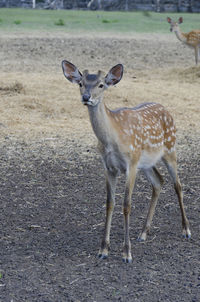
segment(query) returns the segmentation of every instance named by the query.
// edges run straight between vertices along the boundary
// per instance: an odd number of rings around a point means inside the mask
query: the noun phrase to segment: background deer
[[[102,259],[107,258],[110,242],[110,232],[112,216],[115,203],[115,192],[117,176],[120,172],[125,173],[126,177],[126,181],[125,194],[123,206],[124,222],[124,230],[123,261],[128,263],[132,261],[131,250],[131,246],[129,236],[129,225],[131,206],[131,196],[135,181],[137,169],[142,169],[151,183],[153,190],[152,197],[146,220],[142,231],[139,237],[141,241],[145,240],[150,227],[163,181],[162,177],[156,167],[156,163],[161,159],[164,161],[172,178],[178,198],[182,216],[182,223],[183,235],[189,239],[191,235],[189,225],[184,209],[181,185],[177,174],[177,170],[175,146],[175,126],[171,115],[166,111],[162,105],[154,103],[145,103],[133,108],[122,108],[115,110],[108,109],[103,100],[104,91],[110,86],[117,84],[121,80],[123,73],[123,66],[119,64],[113,67],[105,77],[101,70],[96,74],[89,74],[87,70],[82,73],[78,70],[76,66],[69,62],[64,60],[61,65],[65,76],[70,82],[79,84],[82,103],[87,106],[93,130],[98,140],[98,147],[102,157],[106,173],[107,202],[106,209],[106,219],[104,233],[98,257]]]
[[[183,22],[183,18],[181,16],[178,21],[179,22],[173,22],[171,18],[167,17],[167,20],[170,25],[171,25],[170,30],[171,31],[175,32],[176,35],[179,40],[190,47],[194,48],[195,54],[195,61],[197,66],[199,59],[200,35],[200,30],[194,30],[188,33],[183,33],[180,28],[179,25],[180,24]]]

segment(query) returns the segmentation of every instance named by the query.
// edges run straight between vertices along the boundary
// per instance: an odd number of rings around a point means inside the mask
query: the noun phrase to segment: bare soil
[[[200,185],[200,103],[199,98],[200,88],[200,67],[194,67],[194,52],[184,46],[172,35],[150,35],[112,36],[106,35],[86,36],[73,36],[67,34],[24,33],[20,35],[2,35],[0,50],[0,131],[0,197],[0,302],[79,302],[129,301],[150,302],[200,302]],[[95,148],[96,140],[90,126],[86,108],[81,104],[77,86],[67,82],[62,73],[61,62],[64,58],[77,65],[81,70],[86,69],[95,72],[100,69],[106,72],[114,65],[120,62],[126,67],[124,77],[119,84],[105,93],[106,104],[112,108],[123,106],[133,106],[145,101],[155,101],[165,105],[174,117],[178,128],[177,143],[179,174],[183,187],[185,208],[191,225],[192,237],[189,241],[181,237],[181,220],[179,207],[172,185],[164,167],[159,167],[165,177],[165,182],[156,211],[151,231],[146,242],[142,243],[136,241],[145,219],[151,193],[151,189],[143,174],[139,172],[133,195],[133,203],[131,219],[131,235],[133,263],[129,265],[123,263],[121,257],[123,238],[123,217],[121,208],[124,186],[124,177],[119,178],[116,205],[112,227],[110,256],[106,261],[99,261],[97,254],[103,230],[105,214],[105,194],[104,173],[100,158]]]

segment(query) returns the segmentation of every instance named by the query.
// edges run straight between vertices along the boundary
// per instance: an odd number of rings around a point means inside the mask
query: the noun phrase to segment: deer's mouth
[[[86,101],[82,100],[83,105],[88,105],[89,101]]]
[[[94,106],[92,107],[96,106],[99,102],[100,101],[95,99],[89,98],[87,101],[82,99],[82,101],[83,105],[88,106]]]

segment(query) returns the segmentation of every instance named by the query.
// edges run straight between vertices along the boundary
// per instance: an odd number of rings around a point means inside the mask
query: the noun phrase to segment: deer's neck
[[[186,35],[179,29],[181,28],[177,28],[175,31],[176,36],[181,42],[186,43],[187,41]]]
[[[88,108],[91,124],[94,132],[99,141],[104,145],[107,146],[113,141],[113,131],[111,131],[112,128],[109,115],[109,110],[102,101],[98,103],[100,104],[93,107],[92,106],[88,106]]]

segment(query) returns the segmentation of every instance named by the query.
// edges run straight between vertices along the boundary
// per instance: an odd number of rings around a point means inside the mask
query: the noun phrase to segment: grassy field
[[[68,31],[73,33],[82,32],[122,32],[131,33],[129,32],[148,33],[152,32],[159,33],[169,33],[169,27],[166,21],[167,14],[156,13],[152,12],[116,12],[94,11],[55,10],[57,11],[49,10],[9,9],[0,9],[0,31],[12,32],[36,30],[53,31]],[[184,21],[182,28],[183,30],[188,31],[196,28],[200,28],[199,21],[199,14],[182,14]],[[174,14],[170,13],[169,15],[174,19],[178,19],[181,14]]]

